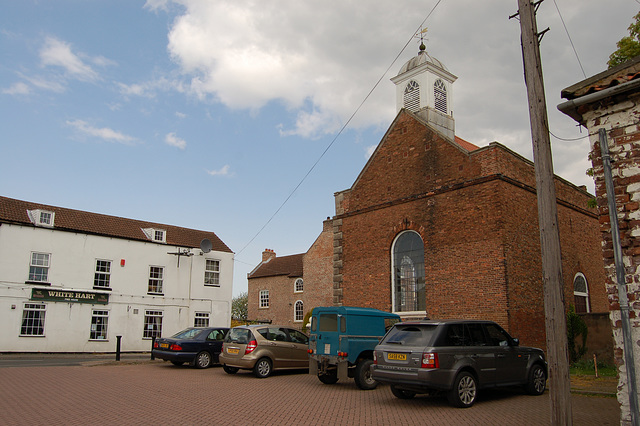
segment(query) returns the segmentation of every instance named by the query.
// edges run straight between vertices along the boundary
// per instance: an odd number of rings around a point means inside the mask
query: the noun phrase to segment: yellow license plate
[[[239,353],[239,349],[237,348],[228,348],[227,351],[228,354],[237,354]]]
[[[167,343],[161,343],[160,346],[162,348],[168,348],[169,346],[169,344]]]
[[[388,353],[387,355],[387,359],[390,360],[396,360],[405,361],[406,359],[406,354],[394,353]]]

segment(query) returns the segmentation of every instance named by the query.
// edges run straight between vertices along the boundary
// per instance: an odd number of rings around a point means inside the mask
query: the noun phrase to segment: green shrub
[[[584,356],[587,351],[586,343],[587,341],[588,329],[586,324],[582,317],[576,314],[574,306],[570,305],[567,314],[567,327],[568,347],[570,364],[574,364]],[[582,340],[581,344],[577,344],[578,336],[582,336],[581,340]]]

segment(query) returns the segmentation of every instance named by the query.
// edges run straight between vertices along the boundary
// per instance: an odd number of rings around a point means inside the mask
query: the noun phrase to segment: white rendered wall
[[[180,256],[178,265],[178,256],[166,253],[179,251],[175,246],[91,235],[18,225],[2,224],[0,228],[0,352],[115,352],[117,335],[122,336],[121,351],[149,351],[152,340],[143,338],[145,310],[163,311],[162,335],[167,336],[194,324],[195,311],[209,313],[211,326],[230,326],[233,267],[233,253],[213,252],[204,254],[198,249],[191,249],[193,256]],[[85,291],[110,294],[107,305],[48,301],[31,303],[44,303],[46,307],[44,337],[19,337],[24,303],[30,302],[32,288]],[[32,251],[50,253],[49,286],[25,283],[28,279],[30,255]],[[107,341],[89,341],[92,309],[108,310]],[[111,260],[110,292],[93,288],[96,259]],[[163,296],[147,294],[150,265],[164,267]],[[204,286],[205,259],[220,260],[220,287]]]

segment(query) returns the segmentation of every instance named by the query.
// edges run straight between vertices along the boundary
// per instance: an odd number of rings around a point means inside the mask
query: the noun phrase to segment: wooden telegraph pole
[[[540,236],[542,257],[547,353],[549,369],[551,404],[551,425],[572,425],[567,331],[564,302],[560,242],[559,237],[556,198],[548,122],[537,27],[534,10],[542,0],[535,4],[530,0],[518,0],[525,79],[528,97],[536,179]]]

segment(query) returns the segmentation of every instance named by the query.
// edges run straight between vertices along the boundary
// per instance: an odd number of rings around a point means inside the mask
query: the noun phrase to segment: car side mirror
[[[513,344],[513,346],[519,346],[519,339],[517,338],[512,338]]]

